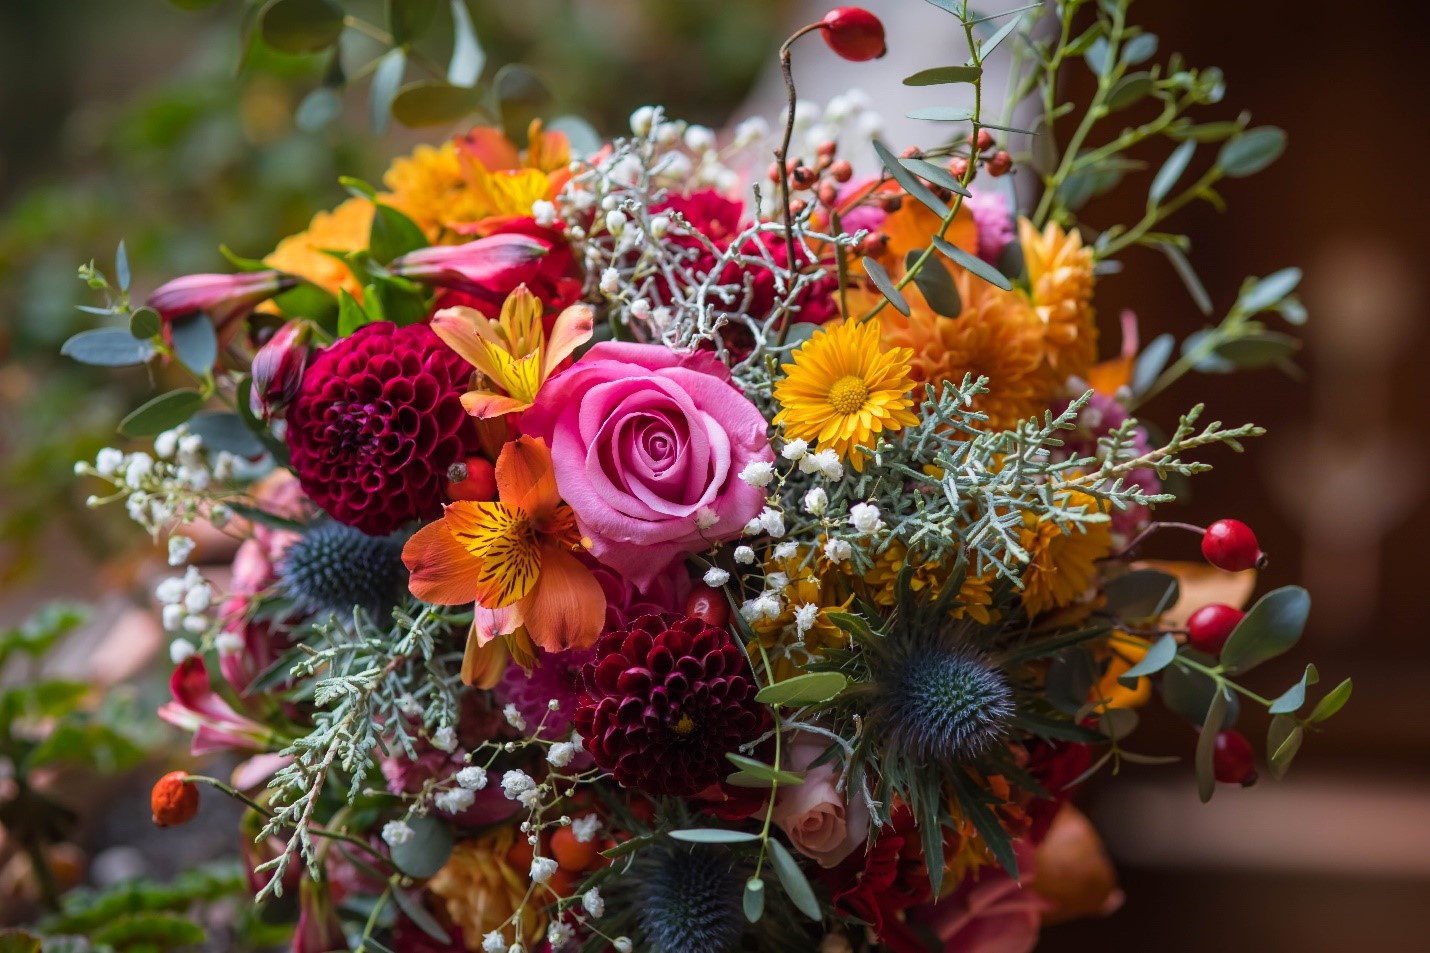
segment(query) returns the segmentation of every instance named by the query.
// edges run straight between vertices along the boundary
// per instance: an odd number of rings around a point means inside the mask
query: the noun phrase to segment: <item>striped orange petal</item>
[[[454,538],[478,563],[474,581],[477,602],[488,610],[510,606],[523,598],[535,585],[542,568],[541,552],[536,542],[530,517],[520,508],[503,503],[459,501],[448,506],[444,518]]]
[[[480,563],[454,536],[445,518],[426,525],[412,536],[404,546],[403,561],[410,571],[409,588],[413,595],[426,602],[442,605],[461,605],[475,601],[478,597],[477,576]]]

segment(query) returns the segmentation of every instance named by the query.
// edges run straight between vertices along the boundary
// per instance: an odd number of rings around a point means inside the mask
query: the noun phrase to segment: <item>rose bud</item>
[[[882,57],[887,52],[883,24],[873,13],[859,7],[840,7],[829,11],[821,21],[820,28],[826,42],[835,53],[850,61],[862,62]]]
[[[508,291],[534,276],[538,261],[552,249],[552,243],[531,236],[517,233],[504,233],[457,245],[426,247],[401,256],[390,263],[390,270],[397,275],[433,285],[475,291]]]
[[[155,784],[151,793],[151,804],[153,821],[157,826],[166,827],[181,825],[193,819],[197,813],[199,805],[199,794],[196,786],[187,780],[188,776],[183,770],[164,774]]]
[[[234,274],[196,274],[175,279],[160,286],[146,300],[147,306],[157,311],[166,325],[180,318],[197,313],[205,314],[220,331],[235,320],[247,314],[254,306],[297,284],[299,278],[276,271],[267,270]]]
[[[286,407],[297,395],[311,350],[313,324],[305,319],[294,319],[283,325],[256,353],[251,364],[252,388],[250,394],[250,405],[254,416],[265,421],[281,416]]]

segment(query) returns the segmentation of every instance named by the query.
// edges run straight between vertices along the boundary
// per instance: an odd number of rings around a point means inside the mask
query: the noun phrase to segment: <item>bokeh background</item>
[[[1242,456],[1218,450],[1179,517],[1198,523],[1232,515],[1252,523],[1273,559],[1262,588],[1303,582],[1316,606],[1302,651],[1255,672],[1251,686],[1274,694],[1299,675],[1297,659],[1315,658],[1327,685],[1353,675],[1354,701],[1302,752],[1287,782],[1220,792],[1208,808],[1198,804],[1188,765],[1139,769],[1090,787],[1085,801],[1118,863],[1129,902],[1109,919],[1049,928],[1043,949],[1419,951],[1430,948],[1430,732],[1423,701],[1430,681],[1424,541],[1430,534],[1427,294],[1424,230],[1430,207],[1423,171],[1430,130],[1419,116],[1425,23],[1416,5],[1378,0],[1345,5],[1291,0],[1160,2],[1134,6],[1137,19],[1195,65],[1221,65],[1230,83],[1220,119],[1244,109],[1290,133],[1290,150],[1268,174],[1226,185],[1227,213],[1196,206],[1177,219],[1212,298],[1225,307],[1243,277],[1297,264],[1308,273],[1302,295],[1311,313],[1298,381],[1267,373],[1183,381],[1147,408],[1165,420],[1198,399],[1220,420],[1254,419],[1272,431]],[[157,0],[0,0],[0,633],[57,599],[89,606],[87,620],[44,656],[0,670],[5,685],[55,672],[99,685],[107,715],[134,729],[161,696],[168,663],[146,599],[164,563],[118,514],[87,511],[70,465],[111,441],[115,421],[150,389],[143,371],[96,372],[58,357],[62,340],[90,323],[75,266],[92,258],[108,269],[117,241],[125,239],[140,295],[171,275],[224,268],[218,244],[255,257],[342,197],[338,173],[376,179],[390,157],[449,130],[370,132],[360,95],[321,131],[298,129],[293,113],[318,73],[305,59],[259,55],[238,72],[243,3],[225,1],[195,12]],[[560,112],[586,116],[605,134],[619,131],[632,108],[657,99],[678,116],[720,127],[757,109],[775,114],[774,51],[784,33],[824,12],[822,5],[770,0],[475,0],[470,6],[490,65],[522,61],[545,78]],[[64,776],[79,816],[71,874],[95,884],[142,874],[159,878],[234,849],[233,818],[207,798],[203,824],[161,835],[149,828],[144,794],[158,768],[183,765],[182,740],[156,727],[134,736],[136,769]],[[907,71],[961,53],[954,36],[929,31],[938,14],[916,0],[867,2],[891,27],[891,56],[855,70],[813,44],[800,48],[812,89],[829,75],[889,102]],[[1098,304],[1110,342],[1122,307],[1140,314],[1145,341],[1164,330],[1183,337],[1204,323],[1160,255],[1129,254],[1127,271],[1099,284]],[[23,860],[0,840],[0,925],[24,912]],[[1124,221],[1141,211],[1136,187],[1088,209],[1090,221]],[[1149,717],[1142,749],[1184,750],[1185,726]],[[1170,539],[1165,556],[1192,558],[1195,542]]]

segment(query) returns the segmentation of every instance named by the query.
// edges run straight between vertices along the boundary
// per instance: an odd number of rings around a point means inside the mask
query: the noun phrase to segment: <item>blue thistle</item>
[[[327,521],[310,528],[285,554],[277,568],[281,588],[305,611],[312,613],[330,612],[348,616],[355,607],[361,607],[376,618],[384,616],[401,598],[406,586],[407,571],[401,557],[406,534],[377,537],[369,536],[357,529],[335,521]]]
[[[742,910],[743,881],[733,866],[729,853],[701,846],[690,850],[674,847],[649,851],[645,860],[651,864],[651,869],[643,872],[644,889],[640,902],[638,918],[645,942],[640,948],[651,953],[730,953],[736,949],[744,932],[745,920]]]
[[[1011,689],[1001,672],[968,646],[940,644],[939,639],[916,639],[895,657],[887,659],[878,676],[876,714],[890,744],[908,758],[954,762],[974,758],[1005,731],[1014,708]]]

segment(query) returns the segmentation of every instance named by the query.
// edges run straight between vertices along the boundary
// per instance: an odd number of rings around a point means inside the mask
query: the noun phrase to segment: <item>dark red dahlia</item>
[[[317,354],[304,374],[300,391],[289,411],[287,437],[293,469],[305,493],[334,518],[371,535],[388,535],[413,520],[440,517],[449,465],[479,451],[478,436],[459,400],[473,371],[469,364],[444,344],[426,324],[401,327],[383,321],[363,327]]]
[[[767,710],[754,700],[757,688],[744,652],[727,631],[689,617],[645,615],[624,629],[605,633],[597,644],[594,660],[583,669],[583,694],[574,722],[594,760],[623,786],[654,795],[690,796],[716,783],[731,770],[725,754],[756,738],[767,725]]]

